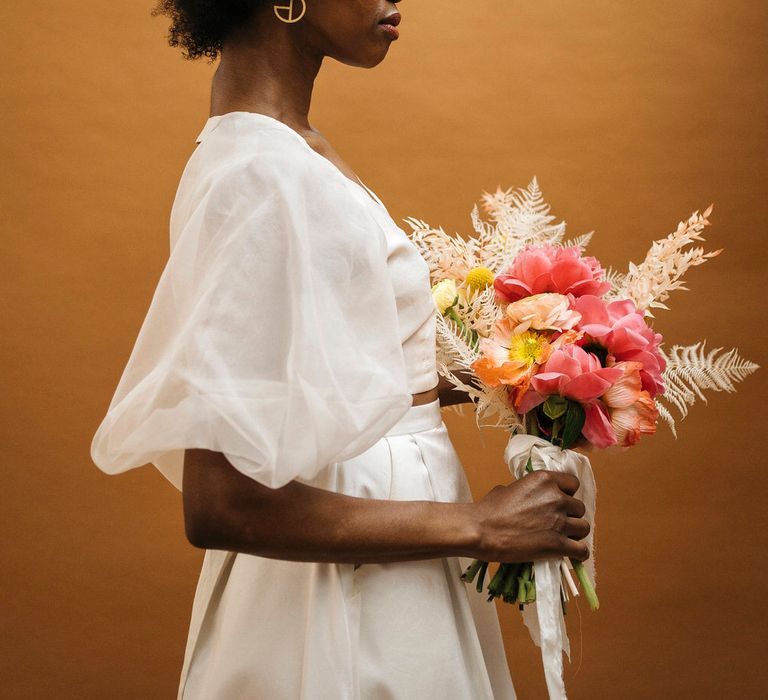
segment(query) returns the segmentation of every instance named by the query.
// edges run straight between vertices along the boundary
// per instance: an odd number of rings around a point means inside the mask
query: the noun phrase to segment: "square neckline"
[[[250,118],[263,119],[266,125],[285,130],[289,132],[299,140],[307,150],[326,163],[341,177],[369,200],[380,207],[389,216],[387,208],[378,196],[356,174],[357,182],[346,175],[337,165],[310,146],[306,139],[297,131],[280,120],[265,114],[257,112],[235,110],[218,115],[210,116],[207,121],[198,139],[213,126],[217,125],[222,119],[230,115],[246,115]]]

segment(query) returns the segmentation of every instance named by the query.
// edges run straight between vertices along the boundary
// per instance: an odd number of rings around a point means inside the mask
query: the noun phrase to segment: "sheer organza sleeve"
[[[318,181],[315,173],[270,159],[249,157],[210,178],[173,205],[177,228],[172,250],[120,382],[91,446],[91,458],[102,471],[114,474],[151,462],[181,491],[184,448],[202,448],[222,452],[238,471],[274,489],[298,477],[309,480],[327,464],[357,455],[377,441],[411,406],[383,234],[339,179]]]

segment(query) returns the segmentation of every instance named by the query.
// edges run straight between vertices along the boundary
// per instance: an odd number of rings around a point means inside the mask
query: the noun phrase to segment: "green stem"
[[[501,593],[504,601],[508,603],[515,602],[517,594],[516,590],[517,580],[517,575],[522,564],[512,564],[508,566],[507,572],[503,581]]]
[[[445,315],[456,323],[462,338],[472,347],[475,348],[479,341],[474,332],[469,330],[455,311],[454,306],[446,310]]]
[[[489,584],[488,591],[491,599],[498,596],[500,591],[502,581],[507,571],[507,564],[501,563],[496,571]]]
[[[518,577],[518,588],[516,601],[520,604],[525,603],[528,595],[528,588],[530,580],[532,563],[526,563],[523,568],[521,576]]]
[[[517,585],[518,583],[516,602],[522,605],[525,603],[527,592],[527,584],[521,575],[517,580]]]
[[[536,589],[535,578],[529,582],[525,603],[532,603],[536,601]]]
[[[474,579],[484,562],[480,561],[482,560],[475,559],[461,576],[461,580],[467,583],[471,583]]]
[[[572,565],[582,587],[585,596],[592,611],[596,611],[599,607],[599,601],[593,584],[582,562],[577,560],[571,559]]]
[[[480,572],[478,580],[476,587],[477,593],[482,593],[483,589],[484,582],[488,566],[488,562],[482,561],[480,568]]]

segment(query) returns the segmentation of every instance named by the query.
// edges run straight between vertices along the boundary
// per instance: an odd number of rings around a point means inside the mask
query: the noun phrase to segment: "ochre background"
[[[106,410],[168,255],[168,214],[178,178],[207,117],[211,64],[186,62],[165,43],[166,20],[149,16],[152,2],[62,0],[56,3],[5,3],[0,13],[3,24],[2,220],[4,234],[2,364],[3,532],[2,696],[9,698],[174,698],[201,555],[184,538],[180,494],[151,466],[109,478],[89,460],[89,440]],[[470,232],[469,211],[483,190],[526,185],[535,174],[557,218],[567,220],[570,233],[597,232],[590,250],[607,264],[623,267],[695,210],[716,203],[707,232],[711,248],[725,246],[723,256],[688,275],[692,291],[676,293],[657,323],[671,344],[707,337],[711,346],[739,346],[746,356],[765,365],[765,242],[768,229],[768,97],[766,93],[768,6],[761,0],[644,0],[406,2],[401,35],[382,64],[369,71],[328,62],[317,81],[311,120],[386,204],[396,222],[413,215],[452,231]],[[693,409],[674,440],[666,429],[627,454],[594,459],[598,482],[597,554],[601,611],[568,612],[574,663],[565,666],[571,698],[756,698],[764,694],[766,671],[765,404],[767,371],[760,370],[734,395],[719,394]],[[501,460],[504,434],[487,431],[483,447],[471,418],[445,414],[477,497],[507,476]],[[509,658],[521,700],[545,697],[540,662],[515,609],[499,607]]]

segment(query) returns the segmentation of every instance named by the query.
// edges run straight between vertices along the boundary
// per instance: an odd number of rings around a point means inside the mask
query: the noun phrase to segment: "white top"
[[[409,410],[412,394],[435,387],[438,380],[435,359],[435,316],[427,264],[381,203],[308,144],[299,133],[273,117],[251,112],[232,112],[208,119],[182,175],[170,217],[171,253],[105,418],[93,438],[90,455],[100,469],[112,475],[152,462],[180,491],[184,448],[202,448],[222,452],[238,471],[275,489],[296,478],[311,479],[326,465],[363,453]]]

